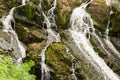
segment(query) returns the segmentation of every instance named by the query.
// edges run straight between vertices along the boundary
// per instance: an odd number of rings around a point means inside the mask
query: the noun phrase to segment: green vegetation
[[[31,68],[34,64],[34,62],[32,61],[26,62],[21,66],[17,66],[13,64],[12,60],[13,59],[9,56],[0,55],[0,79],[3,80],[34,80],[35,78],[35,76],[31,74],[29,74],[29,72]]]

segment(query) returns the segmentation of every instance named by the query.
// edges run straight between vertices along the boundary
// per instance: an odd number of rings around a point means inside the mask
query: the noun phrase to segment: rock
[[[7,15],[11,8],[19,5],[19,3],[23,0],[0,0],[0,17],[5,16]],[[12,4],[12,5],[11,6],[11,4]]]
[[[20,49],[18,46],[17,40],[16,39],[14,35],[15,34],[9,33],[5,33],[7,32],[0,31],[0,48],[8,52],[8,54],[12,56],[13,58],[17,60],[18,59],[22,57]]]
[[[72,75],[72,68],[71,70],[72,66],[72,61],[71,63],[72,58],[71,58],[70,54],[67,53],[65,46],[61,43],[60,42],[58,43],[52,43],[48,48],[46,52],[46,63],[50,69],[52,69],[53,72],[51,72],[51,80],[74,80],[73,76]],[[74,62],[73,62],[75,66],[75,72],[76,70],[75,75],[76,75],[78,80],[83,80],[85,79],[84,77],[84,73],[83,75],[82,71],[81,67],[80,67],[78,62],[74,60]]]
[[[31,59],[35,61],[36,63],[38,59],[38,56],[45,45],[47,43],[44,41],[40,43],[32,43],[28,45],[26,52],[27,53],[26,60],[31,60]]]
[[[47,36],[45,35],[45,31],[41,29],[38,29],[34,27],[32,28],[30,28],[30,42],[42,42],[44,39],[46,42]]]
[[[16,29],[15,29],[19,37],[19,40],[23,42],[23,43],[27,45],[28,44],[36,42],[43,42],[41,41],[46,40],[46,36],[44,31],[35,27],[29,27],[29,25],[25,25],[24,27],[24,24],[18,23],[16,25]]]
[[[15,11],[15,18],[16,22],[20,22],[27,25],[30,25],[30,27],[35,26],[39,27],[40,28],[41,28],[42,22],[43,20],[41,12],[38,6],[33,3],[34,2],[30,2],[28,3],[24,6],[18,7]]]
[[[56,12],[57,18],[56,16],[57,20],[57,23],[59,27],[60,28],[65,29],[69,27],[65,25],[69,24],[68,23],[70,19],[70,15],[72,12],[72,11],[75,7],[79,6],[82,1],[83,0],[70,0],[72,1],[66,0],[58,0],[57,4],[57,8]]]
[[[93,20],[95,27],[96,28],[103,33],[104,33],[105,30],[107,26],[107,22],[109,17],[109,7],[105,4],[105,0],[93,0],[91,4],[89,5],[87,10],[88,12],[88,14],[89,12]],[[104,8],[104,9],[103,10],[103,8]]]
[[[36,5],[39,5],[40,1],[41,0],[29,0],[32,2]]]
[[[110,31],[110,36],[120,37],[120,25],[119,20],[120,22],[120,16],[119,12],[115,12],[117,13],[112,14],[111,20]]]
[[[69,31],[65,30],[67,31],[62,30],[64,31],[61,31],[61,35],[62,41],[66,46],[68,46],[71,51],[73,55],[77,60],[78,65],[77,63],[78,67],[79,65],[78,69],[79,69],[78,71],[76,67],[76,74],[77,72],[76,76],[79,72],[79,70],[83,71],[79,73],[81,74],[84,74],[84,76],[81,76],[86,80],[87,77],[87,80],[95,80],[100,78],[101,77],[103,80],[103,77],[100,76],[102,74],[96,71],[98,70],[95,70],[94,66],[91,65],[91,64],[84,55],[80,54],[81,53],[78,48],[78,46],[77,48],[72,40],[74,39],[72,39],[70,34]],[[104,53],[104,52],[101,48],[99,44],[94,41],[90,41],[92,44],[95,51],[98,52],[99,56],[103,58],[106,63],[113,71],[119,75],[120,75],[120,71],[119,73],[120,67],[119,69],[120,63],[118,57],[117,59],[114,53],[110,53],[108,54]],[[97,76],[96,75],[96,74],[99,75],[99,77]]]
[[[51,7],[52,2],[53,4],[53,0],[43,0],[41,5],[42,5],[43,10],[45,11],[50,9]]]
[[[51,80],[55,79],[53,80],[68,80],[68,76],[70,75],[70,70],[69,70],[71,66],[71,63],[70,56],[67,55],[69,54],[67,54],[65,49],[62,43],[55,43],[51,44],[48,48],[46,52],[46,63],[54,72],[53,73],[55,74],[50,76],[54,79]]]
[[[17,25],[16,23],[16,29],[15,29],[19,37],[19,40],[25,43],[29,43],[30,41],[29,37],[30,33],[29,27],[28,29],[27,27],[22,25],[23,24],[18,23]]]

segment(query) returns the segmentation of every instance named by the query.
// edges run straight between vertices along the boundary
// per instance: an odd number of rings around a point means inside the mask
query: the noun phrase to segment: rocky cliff
[[[53,30],[60,33],[61,38],[61,42],[55,42],[50,45],[47,49],[46,54],[45,52],[46,58],[46,63],[49,68],[52,69],[50,73],[52,75],[51,80],[73,80],[71,76],[70,75],[72,72],[71,67],[73,62],[75,66],[75,73],[78,79],[79,80],[103,80],[100,75],[94,68],[94,67],[87,62],[83,55],[77,53],[80,53],[78,49],[74,45],[70,36],[70,33],[66,30],[70,28],[70,17],[73,10],[75,8],[81,5],[81,3],[85,2],[87,0],[58,0],[57,2],[57,6],[54,12],[56,22],[58,27],[57,31],[53,25]],[[39,0],[29,0],[31,1],[26,1],[26,5],[18,7],[15,9],[14,14],[15,24],[13,23],[10,24],[15,25],[14,29],[17,34],[20,41],[25,45],[26,49],[26,57],[22,60],[24,61],[31,60],[35,61],[36,65],[29,71],[37,76],[37,80],[40,80],[41,74],[41,66],[39,63],[41,59],[37,56],[45,46],[47,43],[47,33],[45,32],[46,26],[43,21],[44,21],[44,18],[41,10],[39,6],[38,6],[40,2]],[[101,38],[102,40],[105,36],[105,31],[107,27],[109,16],[110,10],[109,6],[106,5],[104,0],[93,0],[91,4],[89,4],[87,8],[87,12],[90,13],[94,23],[94,27],[96,28],[96,32]],[[120,2],[118,3],[111,3],[112,5],[113,13],[110,18],[110,30],[109,34],[111,42],[112,42],[119,52],[120,50],[120,22],[119,24],[120,19],[120,15],[119,6],[118,8]],[[98,52],[99,56],[103,58],[108,66],[117,74],[120,76],[120,56],[116,56],[111,50],[111,53],[107,54],[101,48],[101,47],[97,41],[93,38],[91,38],[90,41],[93,46],[95,51]],[[19,58],[20,54],[17,50],[17,43],[13,42],[11,46],[11,40],[10,35],[3,31],[2,22],[0,25],[0,48],[5,51],[6,51],[6,54],[10,55],[15,59]],[[1,19],[4,16],[8,15],[9,12],[11,8],[17,6],[21,5],[22,0],[0,0],[0,15]],[[44,13],[45,12],[46,12],[51,8],[51,4],[53,4],[53,0],[43,0],[42,5]],[[67,53],[65,45],[69,48],[70,53],[74,56],[74,60],[72,63],[70,54]]]

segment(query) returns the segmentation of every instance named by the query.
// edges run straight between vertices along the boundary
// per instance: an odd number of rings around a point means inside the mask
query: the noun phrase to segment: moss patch
[[[50,69],[51,67],[54,71],[55,75],[54,77],[58,80],[68,80],[68,76],[70,75],[70,70],[69,70],[71,66],[71,62],[70,58],[67,54],[65,49],[62,43],[54,43],[50,45],[46,52],[46,63],[49,67],[50,65]]]

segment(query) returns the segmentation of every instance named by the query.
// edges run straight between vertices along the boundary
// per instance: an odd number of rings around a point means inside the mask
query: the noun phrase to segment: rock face
[[[59,28],[67,28],[66,25],[68,24],[70,17],[70,15],[72,11],[75,7],[79,6],[82,1],[83,0],[70,0],[72,1],[66,0],[58,0],[57,5],[57,12],[56,10],[57,16],[57,22],[59,26]]]
[[[0,0],[0,17],[7,15],[9,11],[12,7],[19,6],[17,5],[21,4],[21,1],[23,0]],[[11,4],[12,4],[12,5],[11,6]]]
[[[95,68],[89,64],[85,58],[82,54],[77,54],[81,52],[77,49],[72,41],[70,34],[67,30],[71,26],[69,25],[70,21],[70,16],[74,8],[80,6],[81,3],[86,1],[88,0],[57,0],[57,6],[54,12],[56,16],[56,21],[58,28],[57,32],[59,32],[61,37],[61,42],[57,43],[55,42],[50,45],[47,49],[46,53],[46,63],[52,71],[50,72],[51,76],[51,80],[75,80],[71,78],[72,71],[71,69],[72,65],[71,56],[68,54],[64,45],[65,45],[69,48],[72,55],[74,56],[75,60],[75,74],[78,79],[79,80],[100,80],[101,76],[99,72],[97,72]],[[43,48],[45,47],[47,41],[46,26],[43,21],[44,19],[41,9],[39,7],[40,0],[30,0],[26,5],[16,8],[14,12],[15,26],[15,30],[18,36],[20,41],[25,44],[26,48],[26,56],[25,60],[32,60],[36,62],[36,66],[31,70],[31,73],[33,73],[37,76],[37,80],[40,80],[41,74],[40,65],[40,61],[38,56]],[[101,39],[104,37],[105,32],[107,25],[110,9],[109,11],[109,6],[106,5],[104,0],[93,0],[91,4],[89,4],[86,11],[90,14],[92,18],[94,23],[94,27],[96,28],[96,32],[100,35]],[[113,14],[111,15],[110,22],[110,30],[109,35],[112,42],[116,48],[120,51],[120,12],[118,6],[120,4],[116,3],[117,5],[113,4],[112,3]],[[116,73],[120,76],[120,60],[118,57],[114,56],[114,53],[109,55],[109,54],[104,53],[104,52],[99,45],[95,40],[95,39],[91,38],[90,41],[95,51],[98,52],[99,56],[103,58],[108,66]],[[0,31],[0,48],[8,52],[9,54],[15,58],[19,58],[20,57],[16,41],[15,40],[11,41],[11,36],[1,30]],[[21,5],[21,0],[0,0],[0,17],[5,16],[6,16],[11,8],[15,6]],[[51,8],[51,4],[53,4],[53,0],[43,0],[42,4],[43,10],[45,13]],[[99,32],[104,36],[101,36],[98,32]],[[2,29],[2,24],[0,25],[1,29]]]
[[[105,31],[106,28],[109,15],[109,7],[105,4],[104,0],[98,1],[100,0],[95,0],[89,5],[88,10],[89,14],[90,13],[95,25],[95,27],[101,31]],[[103,8],[104,6],[104,10]],[[104,16],[104,17],[103,18],[103,16]],[[101,17],[102,17],[102,18],[101,19]]]
[[[0,48],[8,52],[8,55],[10,55],[16,59],[19,59],[22,55],[21,56],[20,47],[19,49],[18,44],[15,38],[13,37],[14,35],[11,37],[11,35],[7,33],[2,31],[1,29],[0,31]]]

